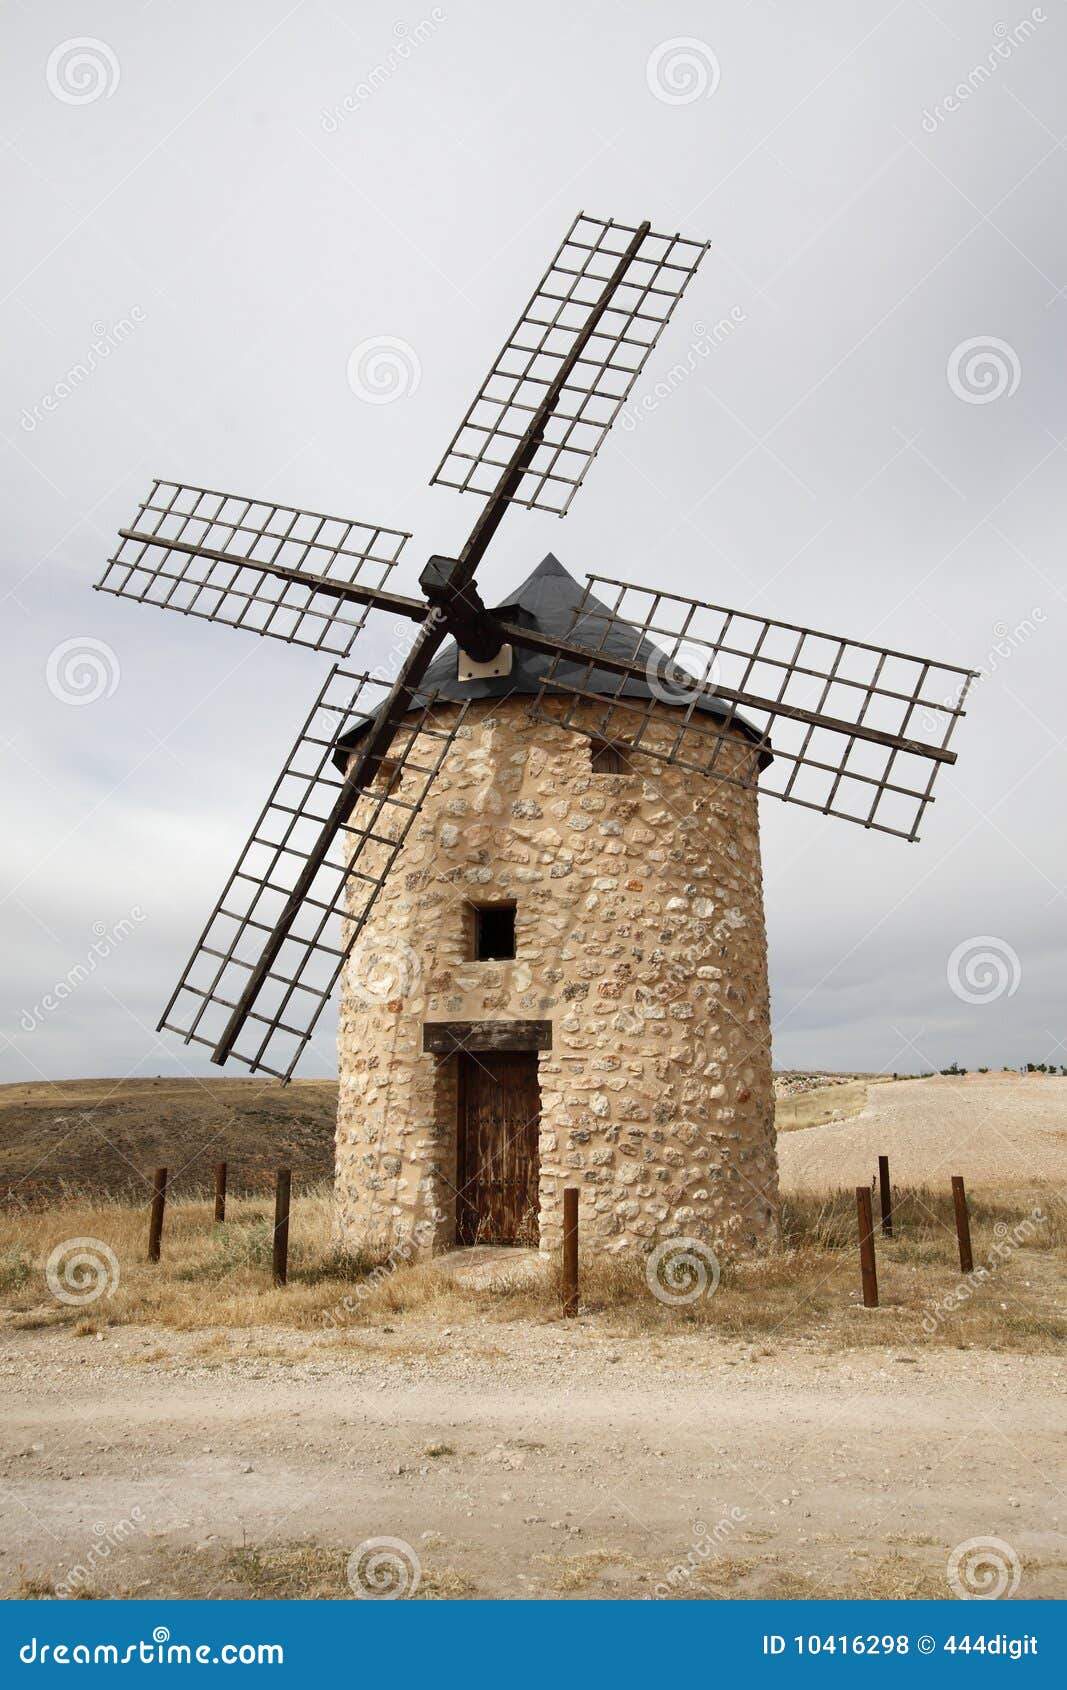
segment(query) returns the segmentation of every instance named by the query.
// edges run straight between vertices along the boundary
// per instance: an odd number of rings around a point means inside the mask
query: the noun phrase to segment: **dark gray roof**
[[[617,617],[578,582],[550,552],[504,603],[492,608],[502,619],[547,635],[588,644],[642,665],[663,666],[663,649],[638,636],[637,627]],[[457,678],[457,646],[450,639],[429,667],[421,685],[418,702],[425,703],[429,693],[453,701],[537,694],[552,661],[547,655],[515,647],[511,674],[460,683]],[[569,680],[584,691],[613,696],[650,699],[654,696],[648,683],[595,667],[590,674],[584,664],[559,663],[552,678],[565,686]],[[370,727],[370,716],[349,730],[338,740],[337,764],[344,767],[344,755]],[[698,702],[700,712],[722,719],[729,715],[729,707],[711,696]],[[756,731],[738,715],[734,724],[758,739]],[[772,760],[768,749],[761,755],[761,768]]]

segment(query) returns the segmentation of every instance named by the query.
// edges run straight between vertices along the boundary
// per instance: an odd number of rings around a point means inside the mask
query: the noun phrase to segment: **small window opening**
[[[402,768],[399,760],[391,758],[383,758],[376,776],[376,784],[380,786],[386,794],[392,793],[395,788],[399,786],[402,776]]]
[[[591,742],[590,760],[592,774],[618,774],[627,772],[629,767],[619,743],[596,739]]]
[[[474,910],[474,960],[506,960],[515,958],[515,927],[516,907],[514,903],[477,906]]]

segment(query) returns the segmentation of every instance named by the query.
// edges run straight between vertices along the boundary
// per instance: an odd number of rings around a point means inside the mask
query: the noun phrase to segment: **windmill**
[[[228,1060],[288,1081],[360,937],[373,930],[375,906],[460,746],[474,701],[522,698],[525,719],[580,738],[607,773],[644,769],[686,784],[697,774],[712,788],[757,791],[914,841],[963,707],[971,671],[624,581],[589,576],[584,591],[557,565],[521,588],[507,605],[489,610],[478,592],[477,571],[510,505],[564,515],[706,251],[706,243],[578,214],[452,437],[432,480],[482,500],[469,537],[456,557],[432,555],[420,574],[421,598],[397,594],[387,582],[409,535],[393,529],[169,481],[155,481],[97,585],[100,590],[319,650],[337,659],[158,1024]],[[372,610],[414,624],[414,638],[391,684],[353,667],[351,651]]]

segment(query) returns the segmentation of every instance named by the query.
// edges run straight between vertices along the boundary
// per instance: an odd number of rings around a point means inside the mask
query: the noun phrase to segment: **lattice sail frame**
[[[578,214],[453,437],[431,481],[466,491],[490,494],[611,275],[639,228]],[[562,392],[539,448],[509,501],[563,516],[707,249],[709,243],[647,232]]]
[[[574,622],[588,661],[564,653],[554,657],[530,709],[536,717],[615,744],[627,759],[633,752],[748,787],[758,783],[761,793],[914,841],[927,804],[951,739],[975,671],[604,577],[591,576]],[[625,673],[607,673],[597,655],[638,659]],[[626,695],[640,677],[653,697]],[[738,744],[747,740],[752,754],[738,758]]]
[[[322,864],[232,1048],[232,1055],[254,1070],[288,1081],[332,992],[466,712],[467,704],[450,701],[438,707],[432,694],[400,724],[390,748],[388,766],[358,797],[348,820],[341,823],[328,859]],[[339,736],[374,715],[390,691],[388,684],[334,665],[182,975],[158,1026],[213,1050],[346,781],[333,762]],[[363,982],[369,999],[396,995],[388,986],[389,965],[403,959],[382,958],[382,970]]]
[[[195,486],[157,480],[102,576],[98,590],[345,657],[366,621],[370,607],[323,592],[271,571],[298,571],[343,584],[382,589],[410,535],[402,531]]]

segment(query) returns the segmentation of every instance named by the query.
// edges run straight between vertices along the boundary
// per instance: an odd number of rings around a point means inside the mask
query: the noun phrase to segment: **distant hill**
[[[295,1081],[286,1087],[256,1079],[162,1079],[78,1080],[0,1086],[0,1201],[37,1205],[67,1192],[124,1195],[142,1191],[155,1166],[168,1166],[174,1195],[206,1190],[213,1184],[215,1162],[227,1160],[229,1189],[235,1193],[268,1190],[277,1166],[292,1166],[297,1185],[331,1180],[338,1084],[332,1081]]]

